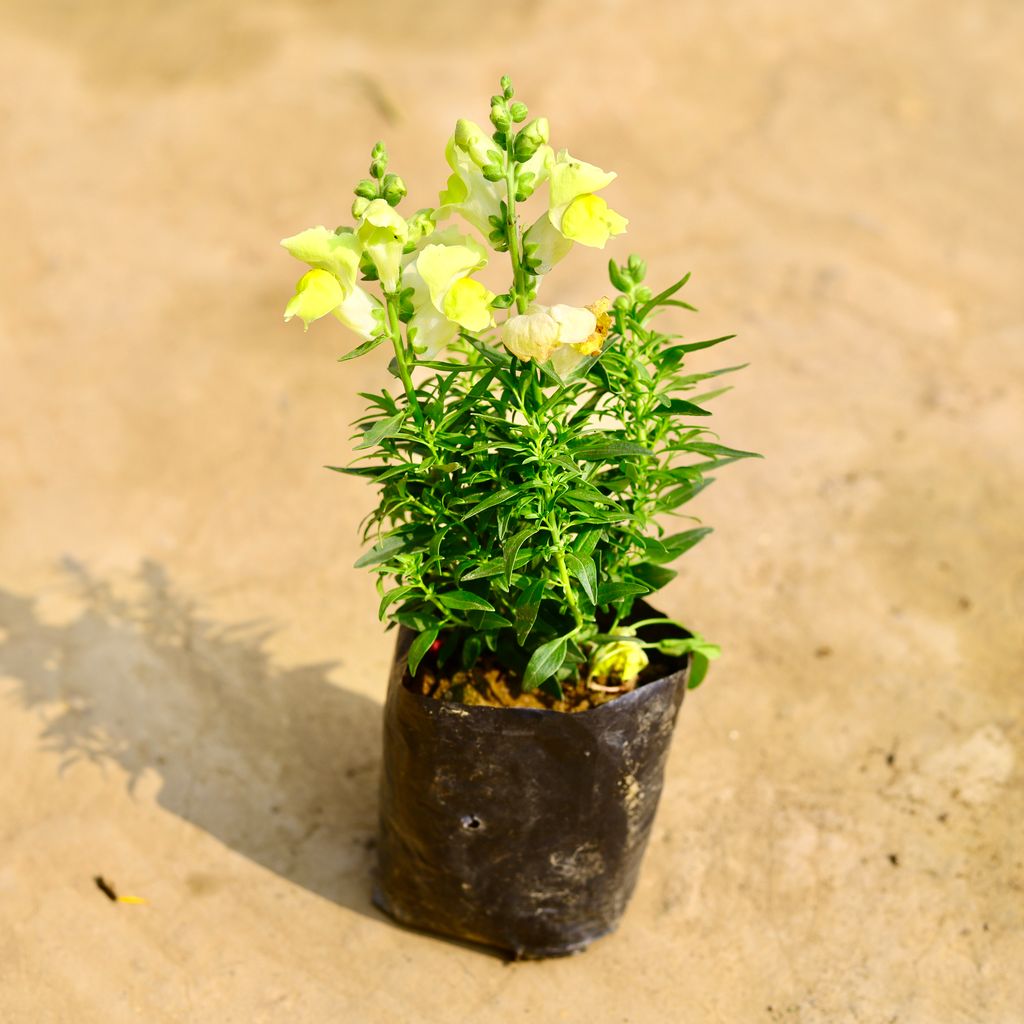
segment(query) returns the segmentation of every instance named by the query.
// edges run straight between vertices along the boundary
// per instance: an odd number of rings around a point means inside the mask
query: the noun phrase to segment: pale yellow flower
[[[590,667],[591,678],[597,680],[606,680],[613,679],[623,683],[628,683],[634,680],[649,663],[649,658],[644,648],[634,639],[623,639],[600,645],[591,660]],[[627,637],[635,636],[635,632],[627,627],[620,627],[615,634]]]
[[[527,360],[532,359],[539,363],[547,362],[562,346],[573,346],[585,343],[596,330],[597,320],[592,310],[561,304],[549,307],[534,304],[523,314],[515,315],[506,320],[502,326],[501,340],[507,349],[520,359]]]
[[[363,338],[368,339],[375,333],[377,321],[374,315],[380,304],[356,284],[361,248],[359,241],[352,233],[334,233],[321,225],[282,240],[281,244],[289,253],[313,268],[298,281],[295,294],[286,306],[285,321],[299,315],[307,330],[310,323],[330,313]]]
[[[596,194],[614,180],[617,175],[574,158],[565,149],[555,157],[548,156],[547,168],[550,181],[549,210],[531,226],[524,239],[526,244],[534,247],[534,256],[539,261],[541,274],[547,273],[577,243],[590,247],[603,248],[609,238],[624,232],[629,221],[609,208],[605,200]]]

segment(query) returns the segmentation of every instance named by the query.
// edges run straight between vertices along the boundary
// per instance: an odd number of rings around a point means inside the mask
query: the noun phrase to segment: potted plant
[[[530,115],[506,76],[490,105],[491,133],[460,119],[445,151],[451,173],[437,206],[405,216],[398,209],[407,192],[380,142],[373,148],[369,176],[355,186],[354,227],[307,229],[281,244],[308,267],[284,314],[310,323],[330,313],[364,339],[342,362],[388,344],[398,386],[366,394],[353,465],[332,468],[375,484],[380,501],[365,525],[369,548],[356,564],[377,574],[380,617],[399,629],[386,705],[377,903],[402,923],[533,957],[575,952],[615,926],[633,888],[658,799],[671,731],[685,688],[698,686],[719,648],[645,602],[677,574],[668,565],[711,532],[707,526],[667,526],[710,481],[709,472],[752,454],[723,446],[708,429],[706,403],[721,391],[706,382],[738,367],[690,373],[687,356],[729,339],[690,342],[660,329],[660,314],[689,305],[677,297],[690,275],[655,293],[638,256],[608,267],[614,299],[600,296],[581,308],[538,297],[542,279],[575,245],[602,248],[628,224],[599,194],[616,176],[550,146],[548,122]],[[494,293],[480,274],[490,262],[504,264],[504,284]]]

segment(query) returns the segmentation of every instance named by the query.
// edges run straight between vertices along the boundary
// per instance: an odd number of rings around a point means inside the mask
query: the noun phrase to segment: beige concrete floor
[[[1024,1018],[1022,723],[1024,379],[1023,8],[1007,0],[833,3],[374,4],[6,1],[0,9],[0,215],[5,244],[0,313],[0,1020],[33,1024],[155,1022],[888,1022],[1016,1024]],[[279,316],[297,273],[275,241],[310,224],[342,222],[372,141],[385,136],[419,206],[431,202],[444,173],[440,149],[458,115],[486,116],[486,98],[505,69],[563,146],[622,174],[610,196],[632,225],[615,254],[644,253],[657,282],[691,269],[692,337],[739,331],[732,359],[753,362],[718,408],[723,437],[769,456],[726,472],[699,510],[717,528],[661,602],[723,644],[727,656],[684,709],[645,871],[621,930],[576,959],[519,966],[394,928],[369,906],[380,702],[391,648],[376,621],[371,578],[350,568],[370,492],[320,468],[344,459],[356,392],[386,383],[382,358],[337,365],[349,342],[339,327],[285,328]],[[559,284],[564,301],[585,301],[602,290],[603,254],[590,253]],[[147,904],[111,904],[92,883],[98,873]]]

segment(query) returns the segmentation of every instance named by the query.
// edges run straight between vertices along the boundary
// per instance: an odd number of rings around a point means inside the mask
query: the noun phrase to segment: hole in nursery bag
[[[475,830],[481,828],[483,823],[480,819],[472,815],[465,815],[460,820],[461,827],[466,830]]]

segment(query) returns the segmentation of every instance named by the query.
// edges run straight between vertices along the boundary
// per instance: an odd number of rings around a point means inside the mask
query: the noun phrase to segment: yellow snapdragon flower
[[[380,304],[356,284],[362,246],[352,233],[335,233],[320,225],[282,240],[281,245],[292,255],[313,268],[298,281],[295,294],[287,304],[284,315],[286,322],[296,316],[301,318],[307,331],[310,323],[328,314],[332,314],[361,337],[369,339],[376,329],[375,311]]]

